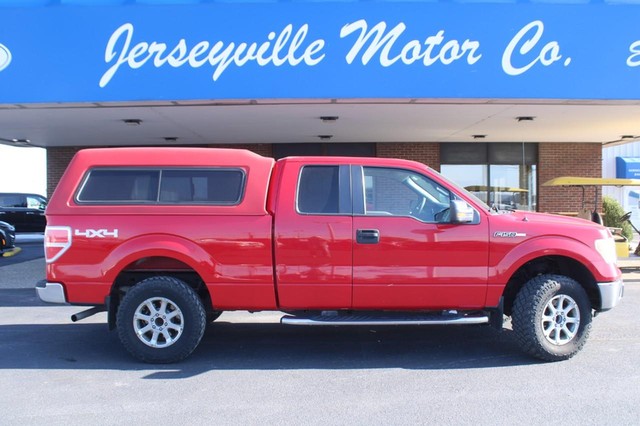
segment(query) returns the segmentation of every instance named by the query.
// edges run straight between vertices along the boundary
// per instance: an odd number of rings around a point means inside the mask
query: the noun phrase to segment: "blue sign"
[[[640,5],[577,4],[573,5],[539,4],[390,3],[284,3],[211,3],[165,6],[124,5],[118,6],[66,6],[0,9],[0,103],[88,102],[170,100],[327,98],[361,98],[598,99],[613,100],[640,99]]]
[[[640,158],[632,157],[616,157],[616,178],[631,178],[636,179],[640,178]]]

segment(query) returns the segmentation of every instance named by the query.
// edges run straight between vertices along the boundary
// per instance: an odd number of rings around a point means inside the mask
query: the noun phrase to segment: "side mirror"
[[[460,200],[451,200],[450,205],[451,223],[469,223],[473,222],[474,218],[474,209],[470,206],[464,201]]]

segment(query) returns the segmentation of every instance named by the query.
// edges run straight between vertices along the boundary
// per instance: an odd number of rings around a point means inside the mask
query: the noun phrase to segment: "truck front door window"
[[[450,219],[446,213],[450,205],[451,193],[445,188],[430,179],[416,173],[407,170],[386,168],[364,167],[365,201],[365,214],[372,216],[409,216],[424,222],[446,222]]]

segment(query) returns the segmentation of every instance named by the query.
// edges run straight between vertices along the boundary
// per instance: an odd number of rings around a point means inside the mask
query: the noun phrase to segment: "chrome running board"
[[[326,311],[320,314],[307,316],[284,315],[279,321],[283,324],[294,325],[317,326],[342,326],[357,325],[374,326],[397,325],[465,325],[484,324],[489,323],[489,316],[483,312],[477,312],[465,314],[458,313],[454,311],[446,311],[442,314],[434,313],[390,313],[386,312],[378,313],[369,312],[363,313],[340,313],[337,311]]]

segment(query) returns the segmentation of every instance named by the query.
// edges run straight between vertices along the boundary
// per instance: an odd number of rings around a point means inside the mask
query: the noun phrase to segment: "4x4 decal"
[[[83,236],[87,238],[104,238],[109,237],[118,238],[118,229],[114,229],[113,231],[109,231],[106,229],[97,229],[99,230],[91,229],[86,229],[84,232],[77,229],[73,232],[75,236]]]

